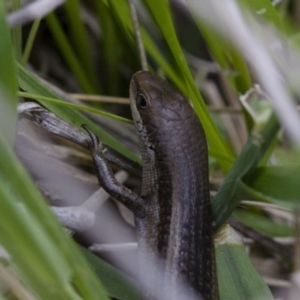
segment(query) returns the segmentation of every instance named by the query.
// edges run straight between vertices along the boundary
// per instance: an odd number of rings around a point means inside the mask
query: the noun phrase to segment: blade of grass
[[[36,19],[33,24],[30,31],[25,47],[22,59],[22,64],[24,67],[27,63],[33,46],[34,40],[36,36],[40,23],[41,19]]]
[[[232,168],[215,197],[214,198],[212,204],[214,219],[216,222],[216,229],[220,227],[224,223],[234,210],[241,199],[237,193],[238,186],[242,178],[251,172],[256,168],[278,132],[279,128],[279,125],[274,114],[272,115],[267,123],[256,136],[250,136],[247,142]]]
[[[16,270],[22,278],[24,282],[30,285],[33,290],[40,294],[42,299],[87,299],[106,299],[105,292],[70,238],[66,234],[58,223],[54,216],[50,211],[45,202],[14,154],[12,149],[9,145],[4,137],[0,135],[0,145],[1,149],[0,160],[0,176],[1,180],[0,187],[1,216],[0,225],[0,242],[9,252],[15,264]],[[22,245],[22,252],[18,246],[17,245]]]
[[[289,90],[291,89],[282,80],[282,75],[278,67],[278,61],[282,59],[285,60],[285,55],[290,56],[289,51],[283,55],[279,55],[279,51],[275,54],[273,49],[262,34],[268,27],[263,28],[257,20],[256,16],[242,9],[239,5],[237,1],[225,2],[224,7],[214,0],[207,2],[200,0],[189,0],[188,2],[200,18],[233,43],[247,58],[250,66],[259,81],[261,86],[268,95],[284,129],[295,144],[300,143],[300,134],[297,128],[300,127],[300,120],[295,110],[295,106]],[[289,42],[286,39],[280,40],[276,37],[276,41],[288,46]],[[289,79],[289,84],[293,84],[293,80],[287,75],[291,72],[286,72],[285,77]],[[203,4],[200,9],[199,1]],[[281,59],[276,59],[277,55]],[[226,8],[226,14],[223,13]]]
[[[107,4],[102,1],[95,1],[94,4],[97,16],[98,24],[102,31],[102,35],[101,35],[103,46],[102,50],[104,59],[103,63],[105,67],[105,73],[106,75],[104,79],[105,81],[104,87],[107,93],[111,95],[118,95],[121,87],[120,65],[122,64],[121,58],[121,54],[119,50],[126,46],[122,44],[120,33],[112,16],[111,12],[108,8]]]
[[[221,37],[214,31],[209,27],[202,23],[195,17],[196,24],[198,25],[199,30],[205,39],[208,46],[214,58],[219,64],[223,71],[229,71],[237,73],[235,76],[229,75],[227,77],[238,94],[239,93],[244,93],[250,89],[252,85],[252,83],[248,68],[245,60],[238,50],[228,41]],[[191,11],[191,12],[193,16],[193,12]]]
[[[257,231],[270,237],[292,237],[293,235],[293,229],[290,227],[286,225],[277,223],[263,215],[258,213],[251,212],[251,211],[238,210],[234,212],[234,217],[244,224],[256,230]]]
[[[17,112],[16,114],[17,98],[16,94],[17,86],[15,67],[11,37],[8,26],[6,22],[6,15],[4,9],[4,2],[0,1],[0,34],[1,38],[0,49],[0,134],[5,136],[5,138],[10,142],[11,146],[14,142],[16,130]],[[9,127],[7,121],[11,121]],[[15,49],[19,47],[15,45]],[[14,3],[15,6],[19,3]]]
[[[146,30],[141,26],[141,35],[142,35],[145,47],[150,56],[154,59],[159,66],[166,74],[175,84],[180,90],[185,91],[184,94],[187,94],[186,85],[178,75],[172,66],[167,61],[162,54],[160,50]],[[115,16],[125,34],[126,38],[133,44],[135,43],[133,28],[132,23],[130,17],[130,13],[126,1],[121,1],[113,0],[108,3],[110,8]]]
[[[226,145],[211,118],[204,102],[195,83],[186,61],[183,53],[177,38],[173,24],[172,18],[168,1],[164,0],[145,0],[145,1],[153,15],[165,39],[169,46],[169,48],[174,57],[183,76],[188,92],[187,96],[192,100],[195,110],[201,121],[205,130],[209,145],[213,150],[217,150],[229,156],[233,156],[231,149]],[[225,165],[222,160],[218,163],[226,174],[229,170],[226,163]]]
[[[213,153],[220,151],[226,156],[230,157],[234,160],[232,153],[222,140],[215,126],[212,122],[205,106],[202,101],[200,104],[197,99],[201,98],[188,68],[177,40],[171,20],[170,12],[166,7],[166,1],[148,1],[149,6],[151,5],[156,6],[159,16],[160,25],[163,27],[167,25],[172,27],[170,30],[168,26],[164,33],[167,35],[166,39],[170,39],[171,47],[175,45],[176,49],[173,53],[175,58],[180,66],[185,70],[181,73],[185,75],[184,77],[180,74],[171,66],[169,64],[161,54],[161,53],[146,31],[141,27],[141,31],[146,50],[154,59],[180,90],[189,98],[194,99],[195,108],[199,116],[200,113],[202,122],[207,134],[207,138],[209,139],[209,147],[213,148]],[[128,8],[126,1],[111,0],[107,3],[113,12],[131,43],[134,43],[133,29]],[[224,162],[219,159],[219,162],[225,172],[227,172],[230,168],[228,161]],[[171,32],[172,37],[167,37]],[[179,52],[180,56],[176,56]],[[198,107],[202,104],[201,108]],[[202,111],[202,106],[204,107]]]
[[[140,299],[140,295],[137,288],[137,283],[124,274],[123,274],[118,270],[104,261],[100,259],[86,249],[82,247],[80,247],[82,253],[93,268],[93,269],[96,274],[100,279],[107,291],[110,297],[125,300],[136,300]]]
[[[118,121],[130,124],[133,124],[132,120],[127,119],[101,110],[90,107],[77,104],[71,103],[65,101],[59,100],[53,98],[45,97],[39,95],[35,95],[27,93],[22,92],[18,92],[18,95],[21,97],[38,100],[38,101],[42,103],[45,102],[56,104],[59,106],[63,106],[73,108],[81,111],[85,111],[96,114],[104,116],[115,120]]]
[[[220,300],[233,299],[272,300],[273,298],[268,286],[267,286],[254,268],[239,238],[233,230],[228,228],[230,234],[225,234],[228,236],[227,240],[216,244],[217,269],[220,295]]]
[[[45,19],[52,34],[52,35],[56,42],[59,48],[64,59],[74,74],[84,92],[91,94],[98,92],[94,88],[88,77],[84,72],[81,64],[74,52],[57,18],[54,13],[50,13]]]
[[[63,106],[59,107],[55,104],[48,102],[43,104],[50,110],[65,121],[70,123],[80,128],[82,124],[86,124],[91,130],[100,136],[104,143],[108,145],[124,155],[129,158],[135,161],[139,161],[139,158],[128,149],[99,127],[94,124],[91,120],[83,115],[79,112],[74,109]],[[43,96],[44,97],[54,98],[59,100],[60,98],[55,92],[51,90],[47,87],[34,75],[30,72],[23,68],[22,66],[18,65],[18,79],[20,87],[29,93]]]
[[[22,28],[19,26],[18,26],[12,29],[12,36],[14,48],[15,56],[16,60],[20,62],[22,57]],[[21,1],[19,0],[13,0],[12,3],[12,7],[13,11],[17,11],[20,7]],[[2,6],[3,4],[3,0],[1,4]]]
[[[68,296],[72,299],[77,299],[65,292],[65,286],[70,279],[70,269],[54,244],[32,214],[24,206],[18,205],[16,200],[10,192],[9,187],[5,179],[1,176],[2,181],[6,182],[6,185],[2,185],[0,190],[1,196],[2,208],[0,214],[0,223],[1,231],[0,235],[1,243],[9,253],[14,261],[22,271],[26,270],[27,282],[31,287],[35,286],[39,294],[44,296],[44,299],[49,299],[50,289],[60,299]],[[22,250],[19,254],[18,244],[22,246]],[[47,288],[41,288],[44,284]],[[57,262],[53,265],[54,260]]]
[[[294,210],[299,204],[299,186],[297,180],[297,176],[299,169],[299,160],[298,158],[297,167],[289,167],[287,168],[283,166],[279,167],[273,174],[268,174],[268,170],[266,175],[260,168],[251,173],[250,176],[246,176],[246,180],[247,183],[248,179],[247,177],[251,177],[249,185],[240,179],[238,181],[236,187],[236,196],[241,199],[250,199],[258,201],[273,203],[291,210]],[[283,174],[287,171],[294,173],[292,176],[287,175],[285,179]],[[258,173],[258,179],[262,179],[262,182],[258,182],[254,176]],[[263,182],[266,183],[266,186],[262,185]],[[281,174],[276,174],[280,170]],[[287,180],[292,177],[291,181]]]
[[[253,12],[258,13],[259,11],[261,16],[262,16],[265,21],[269,22],[279,30],[279,31],[284,32],[288,28],[285,28],[284,24],[280,15],[276,9],[272,4],[272,1],[264,0],[254,0],[252,1],[243,0],[239,1],[245,8],[249,10],[250,6],[253,11]]]
[[[299,203],[300,187],[298,178],[300,178],[300,161],[298,156],[292,165],[271,166],[265,167],[261,167],[257,168],[254,172],[243,178],[243,182],[261,194],[268,195],[269,197],[295,204]]]
[[[81,17],[80,4],[78,0],[67,0],[64,5],[67,15],[70,32],[70,37],[73,43],[82,67],[84,68],[88,78],[90,79],[94,90],[99,92],[99,86],[96,71],[95,71],[90,49],[89,40],[85,26]]]

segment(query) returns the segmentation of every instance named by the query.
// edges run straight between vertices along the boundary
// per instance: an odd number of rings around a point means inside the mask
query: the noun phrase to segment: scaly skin
[[[99,151],[99,142],[93,134],[88,131],[91,137],[90,148],[96,166],[99,182],[107,192],[133,211],[137,230],[140,258],[141,280],[143,284],[143,299],[170,299],[184,300],[197,299],[214,300],[219,299],[216,275],[211,206],[210,202],[208,172],[208,159],[206,138],[201,124],[197,116],[180,91],[166,81],[146,71],[140,71],[133,76],[130,87],[131,106],[133,118],[138,135],[143,167],[141,196],[137,196],[125,187],[117,183],[107,163]]]

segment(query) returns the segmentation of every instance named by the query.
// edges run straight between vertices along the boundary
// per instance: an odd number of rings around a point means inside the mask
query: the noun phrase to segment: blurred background
[[[87,149],[62,137],[63,126],[54,125],[61,130],[56,136],[41,124],[49,117],[37,112],[17,107],[18,103],[35,102],[75,128],[87,124],[106,144],[126,157],[140,163],[137,140],[132,123],[128,97],[130,78],[142,67],[128,3],[124,0],[14,1],[1,2],[0,89],[0,145],[2,150],[0,156],[0,208],[0,243],[3,247],[0,291],[4,299],[55,299],[94,299],[138,299],[138,261],[133,216],[129,211],[111,199],[102,195],[100,201],[90,198],[99,188],[91,158]],[[220,299],[298,299],[300,259],[299,226],[300,164],[298,147],[300,142],[299,95],[300,45],[299,41],[300,1],[239,0],[213,1],[145,0],[134,1],[147,58],[149,70],[174,83],[190,101],[202,123],[208,140],[211,191],[214,215],[219,232],[216,236],[216,246]],[[141,177],[130,172],[120,176],[122,182],[139,195],[141,183]],[[97,251],[78,250],[77,244],[87,249],[95,245],[110,245]],[[52,208],[68,232],[58,224],[47,206]],[[231,224],[237,231],[225,224],[230,215],[240,222]],[[122,248],[118,248],[120,243],[132,243]],[[112,165],[114,173],[120,166]],[[71,219],[76,225],[65,224]]]

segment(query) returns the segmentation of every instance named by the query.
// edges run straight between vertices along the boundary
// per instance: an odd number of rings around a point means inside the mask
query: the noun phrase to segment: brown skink
[[[197,116],[181,92],[170,83],[147,71],[140,71],[133,76],[130,86],[130,95],[132,115],[139,139],[139,143],[143,167],[141,196],[137,195],[116,181],[110,168],[101,153],[101,146],[97,137],[89,131],[91,139],[90,148],[96,167],[98,179],[102,187],[113,197],[120,201],[134,213],[138,237],[138,242],[140,257],[141,280],[143,284],[143,299],[219,299],[216,272],[210,196],[209,192],[207,143],[202,126]]]

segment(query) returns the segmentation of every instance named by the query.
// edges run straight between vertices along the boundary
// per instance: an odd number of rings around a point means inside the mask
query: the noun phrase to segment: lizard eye
[[[148,105],[148,103],[145,97],[141,94],[140,93],[137,97],[136,102],[137,107],[142,109],[147,107]]]

